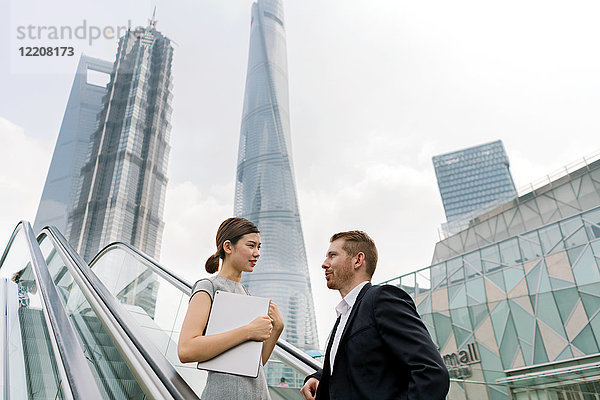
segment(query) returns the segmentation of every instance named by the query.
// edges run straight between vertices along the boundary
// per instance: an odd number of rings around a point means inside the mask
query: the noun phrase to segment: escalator
[[[51,227],[44,228],[35,238],[28,222],[21,222],[16,228],[0,261],[0,399],[199,399],[206,381],[206,372],[196,369],[194,363],[184,364],[179,362],[176,349],[180,328],[187,309],[191,284],[128,245],[117,243],[107,246],[87,265],[57,230]],[[293,373],[292,382],[298,382],[320,366],[312,358],[288,343],[280,340],[269,363]],[[300,398],[297,388],[274,387],[270,388],[273,400]]]

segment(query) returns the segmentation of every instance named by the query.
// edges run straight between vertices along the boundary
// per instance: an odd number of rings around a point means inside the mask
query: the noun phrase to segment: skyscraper
[[[155,29],[156,21],[154,16],[147,27],[128,31],[120,40],[113,71],[108,88],[103,110],[99,116],[99,126],[91,138],[90,155],[82,170],[82,182],[76,206],[69,215],[67,237],[82,256],[87,260],[94,256],[101,247],[113,241],[121,241],[129,243],[152,257],[158,258],[164,224],[163,220],[164,200],[167,182],[166,172],[168,163],[172,88],[171,66],[173,51],[171,41]]]
[[[34,224],[34,229],[36,233],[46,225],[55,225],[62,233],[66,231],[68,214],[76,202],[81,169],[88,154],[88,148],[91,136],[98,127],[97,116],[103,108],[103,98],[107,92],[106,86],[95,84],[90,75],[91,71],[109,76],[114,65],[110,62],[82,55],[79,61],[59,133]]]
[[[234,213],[256,223],[261,231],[262,250],[260,259],[253,273],[244,275],[243,282],[252,294],[272,298],[278,304],[286,324],[282,338],[303,349],[318,349],[318,342],[312,293],[309,277],[303,236],[298,207],[292,158],[289,116],[286,44],[286,37],[282,4],[280,0],[258,0],[252,7],[252,13],[249,58],[238,157]]]
[[[517,194],[509,168],[509,161],[502,142],[498,140],[493,142],[433,157],[433,162],[440,192],[446,216],[449,233],[454,233],[465,227],[461,220],[476,217],[477,211],[488,205],[515,198]]]

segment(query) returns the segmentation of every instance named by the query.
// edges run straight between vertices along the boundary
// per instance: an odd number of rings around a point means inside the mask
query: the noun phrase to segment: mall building
[[[587,160],[538,186],[531,186],[528,192],[471,220],[467,228],[436,243],[431,266],[386,282],[401,287],[413,297],[418,309],[451,374],[452,381],[449,399],[582,399],[600,399],[600,156],[593,161]]]

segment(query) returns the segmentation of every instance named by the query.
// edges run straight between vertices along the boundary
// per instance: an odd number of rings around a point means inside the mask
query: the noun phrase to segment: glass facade
[[[82,168],[88,156],[88,149],[91,136],[98,127],[97,115],[102,111],[103,99],[107,92],[106,86],[98,85],[90,82],[88,78],[89,71],[110,75],[114,64],[110,62],[82,55],[79,62],[59,133],[34,224],[34,231],[38,232],[46,225],[54,225],[62,232],[66,232],[68,212],[73,208],[77,198],[77,192]]]
[[[449,229],[452,234],[462,226],[452,223],[457,221],[474,217],[479,210],[486,206],[500,201],[512,199],[516,196],[516,190],[509,169],[509,162],[502,141],[493,142],[446,154],[433,157],[433,162]]]
[[[89,157],[83,167],[76,205],[68,216],[67,238],[83,257],[88,260],[107,244],[116,240],[128,243],[153,257],[158,258],[164,225],[163,218],[164,203],[167,181],[167,162],[170,149],[169,142],[172,89],[171,67],[173,52],[171,41],[155,29],[155,21],[153,18],[148,27],[129,31],[120,40],[113,72],[108,86],[103,109],[99,115],[99,126],[90,139]]]
[[[552,184],[551,188],[540,194],[532,193],[520,198],[520,206],[530,208],[539,201],[554,199],[554,211],[546,209],[537,216],[541,222],[534,229],[514,231],[509,223],[495,228],[501,240],[487,242],[481,237],[469,251],[436,261],[429,267],[387,282],[401,287],[413,297],[417,308],[439,349],[454,379],[451,386],[450,399],[531,399],[584,399],[590,393],[600,393],[600,163],[596,162]],[[559,209],[584,200],[589,207],[583,210],[561,213]],[[543,218],[544,212],[553,214],[551,222]],[[464,234],[476,236],[470,227]]]
[[[437,243],[435,247],[432,264],[434,264],[484,246],[537,228],[580,213],[600,204],[600,195],[597,188],[600,181],[600,161],[596,160],[575,171],[515,199],[483,214],[470,222],[467,228]],[[547,235],[555,236],[557,232],[548,232]]]
[[[303,235],[297,201],[292,155],[289,116],[286,47],[286,37],[282,4],[280,0],[260,0],[252,5],[252,13],[249,58],[239,146],[234,207],[234,213],[255,222],[261,231],[262,252],[253,274],[244,275],[242,283],[246,286],[251,294],[272,298],[278,304],[287,325],[282,338],[302,349],[319,349],[313,300],[308,271]],[[276,367],[266,371],[270,381],[285,376],[287,380],[293,377],[283,372],[274,372]]]

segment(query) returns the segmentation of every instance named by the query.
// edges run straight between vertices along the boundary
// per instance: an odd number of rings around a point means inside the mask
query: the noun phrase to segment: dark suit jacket
[[[401,289],[390,285],[372,286],[369,282],[360,292],[345,326],[336,355],[332,374],[330,374],[329,347],[324,360],[324,368],[307,378],[314,377],[320,380],[317,392],[316,400],[363,400],[412,399],[444,400],[449,388],[449,377],[447,369],[429,334],[419,316],[411,297]]]

